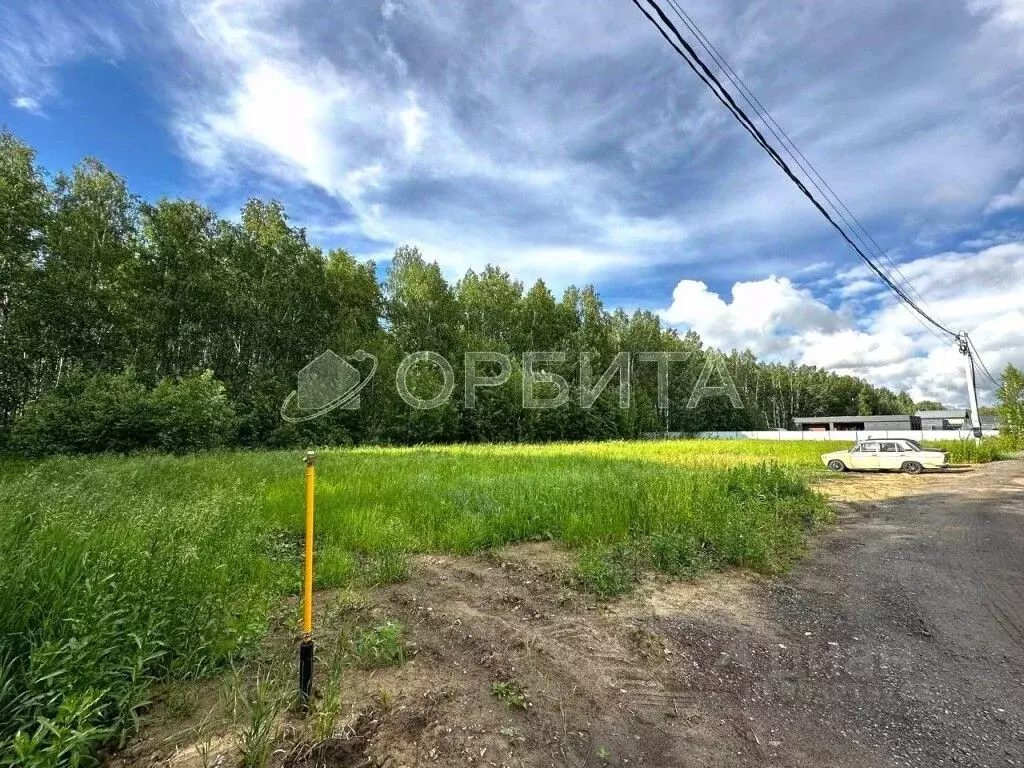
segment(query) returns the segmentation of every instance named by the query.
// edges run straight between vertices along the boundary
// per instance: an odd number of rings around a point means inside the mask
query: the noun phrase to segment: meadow
[[[270,616],[299,588],[303,519],[303,455],[279,451],[136,456],[58,457],[36,461],[0,459],[0,765],[36,766],[87,765],[100,747],[134,732],[156,683],[207,677],[246,655],[267,631]],[[605,597],[627,591],[643,571],[654,570],[685,578],[708,568],[739,566],[767,573],[786,569],[801,552],[808,532],[831,516],[825,501],[808,486],[809,475],[820,471],[819,453],[847,444],[741,441],[657,441],[535,445],[495,445],[327,450],[317,455],[317,588],[368,586],[402,580],[411,554],[426,552],[468,553],[518,541],[554,540],[576,551],[578,564],[569,578],[570,585]]]

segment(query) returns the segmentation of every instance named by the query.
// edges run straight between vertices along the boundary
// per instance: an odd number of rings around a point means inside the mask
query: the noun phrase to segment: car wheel
[[[838,472],[846,471],[846,465],[841,461],[836,459],[837,460],[830,460],[827,465],[830,470]]]
[[[917,475],[923,472],[923,466],[917,462],[911,461],[904,463],[902,468],[905,473]]]

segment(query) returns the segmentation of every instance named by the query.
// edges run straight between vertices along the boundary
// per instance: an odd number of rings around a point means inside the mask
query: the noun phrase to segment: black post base
[[[300,647],[299,666],[299,676],[300,702],[303,707],[308,709],[312,696],[313,669],[314,651],[314,644],[310,639],[301,643]]]

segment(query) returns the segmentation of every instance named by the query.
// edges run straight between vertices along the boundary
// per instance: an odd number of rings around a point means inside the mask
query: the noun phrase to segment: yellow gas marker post
[[[314,647],[312,636],[313,549],[314,535],[315,456],[315,452],[311,451],[306,453],[305,466],[305,545],[303,607],[303,640],[300,646],[299,676],[301,703],[307,708],[311,700],[312,690]]]

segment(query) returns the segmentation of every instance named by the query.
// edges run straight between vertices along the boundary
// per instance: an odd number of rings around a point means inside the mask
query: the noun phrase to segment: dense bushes
[[[63,453],[125,452],[142,449],[155,449],[178,453],[220,447],[232,441],[235,430],[235,413],[222,384],[208,371],[179,379],[165,379],[152,388],[146,386],[132,371],[119,374],[88,374],[76,372],[68,376],[53,390],[29,406],[14,423],[10,446],[20,452],[32,455]]]

